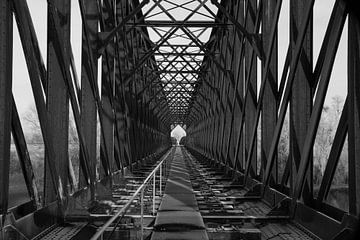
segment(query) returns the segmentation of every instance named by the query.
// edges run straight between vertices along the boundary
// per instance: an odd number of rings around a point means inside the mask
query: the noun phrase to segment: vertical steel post
[[[229,74],[227,72],[223,72],[218,70],[219,74],[218,78],[222,84],[221,91],[221,97],[220,99],[223,111],[219,113],[220,121],[220,131],[217,136],[218,140],[218,150],[220,159],[219,160],[223,162],[225,162],[226,161],[223,150],[225,144],[222,144],[226,141],[224,141],[226,134],[227,115],[228,111],[228,97],[230,84],[229,79],[227,79]],[[221,34],[221,42],[219,47],[220,53],[220,57],[219,61],[221,65],[226,67],[226,66],[228,59],[228,53],[227,48],[228,40],[229,36],[227,32],[222,32],[222,29],[220,30]]]
[[[155,204],[156,192],[155,194],[156,188],[156,172],[154,172],[153,181],[153,199],[152,210],[154,216],[155,214]]]
[[[60,37],[59,41],[63,43],[66,67],[70,67],[70,9],[71,5],[70,0],[53,0],[48,3],[55,6],[60,15],[54,17],[66,16],[60,21],[61,24],[60,29],[54,29],[50,14],[48,17],[48,33],[47,70],[46,98],[47,110],[49,114],[49,125],[52,130],[52,141],[55,142],[54,149],[56,152],[54,162],[58,172],[61,177],[65,195],[67,194],[69,158],[68,154],[69,116],[69,100],[67,88],[62,74],[61,65],[56,54],[55,38]],[[49,157],[47,154],[45,157],[44,194],[44,203],[47,204],[53,202],[56,198],[54,187],[52,181],[51,172],[49,168]],[[55,33],[56,30],[58,34]]]
[[[126,67],[125,59],[126,54],[123,36],[119,35],[117,37],[117,58],[116,64],[119,69],[115,76],[117,76],[115,83],[115,94],[118,100],[115,104],[119,104],[118,108],[117,115],[119,119],[119,128],[123,130],[119,133],[122,145],[122,149],[123,155],[127,165],[128,165],[131,170],[132,165],[130,164],[132,159],[131,152],[129,129],[128,118],[128,106],[125,97],[125,87],[123,83],[124,73],[122,72]],[[117,1],[116,8],[117,6],[116,12],[117,22],[122,22],[124,15],[124,7],[127,3],[124,1]]]
[[[159,181],[160,189],[159,187],[160,197],[162,194],[162,165],[164,164],[161,164],[160,167],[160,183]]]
[[[95,98],[92,92],[90,81],[92,73],[90,68],[94,68],[94,80],[97,81],[97,74],[98,70],[97,65],[91,66],[90,55],[88,51],[85,34],[83,29],[82,35],[81,80],[81,127],[83,131],[87,146],[87,149],[89,153],[89,167],[91,172],[90,175],[96,177],[97,159],[96,143],[97,127],[97,116]],[[98,19],[93,17],[98,15],[97,3],[96,0],[86,0],[88,1],[83,1],[85,9],[85,13],[86,21],[82,23],[87,26],[89,34],[89,39],[93,52],[93,56],[97,55],[96,49],[97,43],[98,23]],[[81,168],[79,170],[79,187],[82,187],[86,185]],[[85,158],[81,153],[79,158]]]
[[[11,126],[12,91],[12,57],[13,45],[12,41],[13,31],[13,20],[11,8],[11,0],[5,0],[0,2],[0,79],[0,194],[0,218],[2,218],[6,215],[8,207],[9,181],[10,150],[11,132],[10,134]]]
[[[243,169],[244,161],[244,131],[241,132],[242,136],[239,136],[239,133],[241,121],[241,115],[245,108],[242,104],[241,99],[242,101],[244,97],[245,81],[244,73],[245,69],[245,61],[237,57],[234,61],[235,67],[234,77],[236,82],[238,86],[236,90],[237,97],[236,98],[236,106],[234,114],[236,114],[234,122],[234,127],[233,131],[235,132],[233,140],[233,155],[234,166],[237,166],[238,169]],[[244,11],[245,13],[245,0],[239,0],[238,2],[237,9],[238,13],[237,20],[240,24],[244,24],[245,20]],[[242,46],[241,40],[237,34],[235,45],[235,51],[240,53]],[[240,141],[237,144],[237,139]]]
[[[265,171],[267,160],[267,155],[270,149],[272,139],[275,129],[277,118],[277,105],[278,107],[277,92],[278,59],[277,52],[277,36],[276,36],[274,44],[272,53],[270,57],[271,58],[265,86],[264,96],[262,104],[261,129],[261,175],[263,175]],[[275,12],[277,1],[262,1],[263,6],[262,9],[262,35],[263,49],[266,50],[268,49],[271,41],[270,37],[272,25],[274,20]],[[275,163],[272,169],[271,173],[270,184],[275,183],[277,175],[277,162],[275,159]],[[266,60],[262,60],[262,76],[265,74],[264,69]]]
[[[290,153],[292,157],[291,166],[291,177],[290,186],[292,189],[296,181],[299,166],[301,158],[301,153],[304,143],[310,119],[312,108],[312,58],[312,17],[311,19],[305,37],[299,63],[295,75],[294,81],[292,87],[292,91],[290,103]],[[305,8],[308,4],[309,0],[304,1],[290,0],[290,36],[291,46],[294,52],[300,27],[305,20],[303,18]],[[312,160],[306,174],[307,181],[304,188],[303,195],[304,201],[308,203],[312,197]]]
[[[247,102],[245,108],[246,113],[245,116],[245,127],[244,132],[245,138],[245,145],[246,149],[245,151],[246,155],[245,159],[247,159],[247,155],[250,154],[248,148],[250,148],[251,142],[253,125],[255,121],[256,112],[257,92],[257,59],[255,56],[253,59],[252,68],[250,72],[252,45],[246,40],[245,47],[245,76],[249,76],[247,75],[250,74],[249,93],[247,96]],[[255,143],[253,150],[251,161],[250,170],[250,176],[254,177],[256,175],[257,167],[257,144]],[[254,14],[247,14],[246,24],[246,28],[248,32],[253,32],[255,27],[256,15]],[[257,9],[257,0],[249,0],[245,2],[245,8],[249,8],[249,13],[253,12],[255,13]]]
[[[239,124],[235,124],[236,119],[241,115],[240,106],[242,103],[242,93],[238,91],[240,83],[243,83],[239,79],[238,72],[242,70],[241,66],[243,66],[243,55],[244,51],[242,37],[239,38],[239,35],[235,34],[235,26],[229,29],[231,37],[232,35],[231,50],[231,61],[230,66],[231,72],[230,72],[232,80],[233,86],[232,90],[231,103],[229,102],[231,105],[230,124],[228,137],[226,143],[224,144],[226,148],[226,161],[230,163],[234,168],[235,164],[234,156],[235,157],[234,149],[236,145],[237,139],[236,135],[239,131]],[[236,15],[236,21],[243,22],[243,12],[239,12],[239,5],[244,2],[238,2],[230,5],[230,9],[234,12],[232,15]]]
[[[141,195],[140,199],[141,198],[140,202],[141,206],[141,240],[143,240],[144,236],[144,232],[143,228],[144,224],[144,187],[141,191]]]
[[[360,26],[358,9],[356,3],[354,7],[350,5],[348,37],[348,90],[349,106],[348,110],[349,118],[348,143],[349,155],[349,213],[355,216],[360,216],[360,138],[360,85],[359,81],[360,75],[359,71],[360,61]]]
[[[103,177],[107,175],[107,171],[111,172],[115,170],[114,163],[114,125],[113,110],[111,104],[111,99],[114,94],[113,90],[114,80],[114,57],[115,53],[114,48],[114,42],[113,40],[106,46],[102,61],[101,86],[101,100],[103,111],[101,138],[100,144],[101,152],[100,158],[104,168],[101,168],[102,171],[100,171]],[[110,31],[114,26],[113,18],[109,17],[113,14],[110,11],[113,9],[106,7],[113,5],[108,1],[104,1],[101,7],[102,9],[102,13],[105,18],[104,31]]]

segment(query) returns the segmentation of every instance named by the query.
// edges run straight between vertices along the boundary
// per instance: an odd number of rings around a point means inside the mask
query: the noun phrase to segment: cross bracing
[[[30,239],[69,227],[73,231],[85,231],[83,227],[74,227],[76,222],[88,226],[97,221],[104,222],[118,214],[121,203],[136,211],[132,218],[140,217],[136,204],[141,198],[131,203],[127,194],[134,193],[131,188],[145,181],[149,169],[155,169],[163,155],[170,161],[163,171],[178,163],[193,183],[191,188],[199,209],[193,206],[192,212],[201,212],[201,231],[213,234],[215,230],[232,228],[231,234],[250,233],[268,239],[286,235],[290,238],[296,232],[303,237],[326,239],[348,239],[354,235],[360,211],[360,163],[359,67],[360,23],[357,2],[353,0],[314,1],[280,0],[85,0],[43,0],[46,14],[31,11],[33,0],[2,0],[0,4],[0,214],[1,239],[16,236],[20,239]],[[19,103],[24,96],[19,97],[17,83],[27,81],[34,103],[35,120],[30,119],[39,134],[30,138]],[[180,141],[184,148],[171,147],[170,131],[177,125],[183,127],[188,135]],[[171,235],[166,226],[156,223],[154,202],[152,216],[146,216],[155,222],[147,228],[154,236],[161,231]],[[19,175],[23,183],[21,203],[12,203]],[[124,215],[111,222],[114,231],[131,225],[123,219]],[[80,26],[81,38],[78,44],[70,40],[74,24]],[[42,15],[46,31],[41,35],[33,19]],[[24,59],[24,68],[15,60],[18,54]],[[343,100],[330,95],[337,90],[342,93]],[[162,178],[156,172],[153,185]],[[46,34],[45,48],[40,38]],[[247,232],[244,223],[248,223],[252,230]],[[72,17],[74,10],[78,11],[78,19]],[[18,80],[18,72],[27,76]],[[216,204],[205,197],[211,195]]]

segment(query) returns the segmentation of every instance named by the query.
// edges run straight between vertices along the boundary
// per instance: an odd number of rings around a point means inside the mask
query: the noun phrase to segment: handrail
[[[100,238],[105,231],[119,216],[123,217],[131,204],[135,199],[140,192],[142,193],[152,177],[154,178],[154,183],[157,170],[160,168],[160,174],[161,172],[161,167],[163,163],[171,152],[170,148],[167,153],[163,156],[160,162],[152,171],[147,177],[142,184],[135,192],[129,200],[125,205],[124,207],[123,207],[102,226],[94,235],[90,240],[96,240]],[[143,195],[144,194],[142,194],[141,198],[143,198]],[[160,185],[161,183],[161,177],[160,179]],[[143,213],[143,208],[142,210],[142,215]],[[154,184],[154,188],[155,190],[155,186]],[[141,201],[143,202],[143,199]],[[161,185],[160,188],[161,190]]]

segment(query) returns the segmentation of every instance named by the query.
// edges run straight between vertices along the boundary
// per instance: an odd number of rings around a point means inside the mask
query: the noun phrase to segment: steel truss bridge
[[[335,0],[325,32],[318,56],[313,53],[314,35],[314,0],[195,0],[181,1],[159,0],[78,0],[82,32],[81,61],[77,66],[74,46],[70,40],[72,0],[48,0],[43,13],[31,13],[26,0],[0,0],[0,239],[176,239],[350,239],[356,232],[360,207],[360,33],[359,7],[356,0]],[[315,190],[313,183],[314,146],[338,47],[345,28],[347,37],[347,76],[334,80],[341,84],[347,84],[347,93],[323,171],[320,186]],[[37,180],[13,90],[13,73],[18,69],[13,59],[14,29],[16,25],[19,34],[44,145],[44,178]],[[327,200],[345,141],[347,145],[346,210],[333,206]],[[25,203],[9,207],[11,148],[15,145],[29,200]],[[47,54],[44,62],[33,20],[34,14],[43,14],[47,27]],[[69,156],[69,126],[72,120],[75,124],[79,164],[74,167]],[[289,17],[289,39],[285,44],[278,42],[281,13]],[[188,135],[180,141],[181,146],[171,146],[170,131],[179,124]],[[289,127],[285,160],[280,164],[279,144],[285,123]],[[279,53],[283,50],[287,53],[282,58]]]

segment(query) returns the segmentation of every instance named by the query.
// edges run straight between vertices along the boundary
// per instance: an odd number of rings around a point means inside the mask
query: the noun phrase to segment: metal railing
[[[141,209],[141,240],[144,236],[144,191],[149,183],[151,182],[151,179],[153,179],[152,205],[152,212],[155,216],[155,211],[156,189],[156,172],[159,171],[159,194],[162,195],[162,167],[167,158],[172,151],[171,148],[161,159],[157,165],[147,177],[141,185],[135,192],[126,204],[99,229],[96,233],[91,239],[92,240],[103,239],[103,235],[107,228],[118,219],[110,234],[107,238],[108,240],[116,229],[121,220],[128,210],[131,204],[136,198],[140,193]]]

